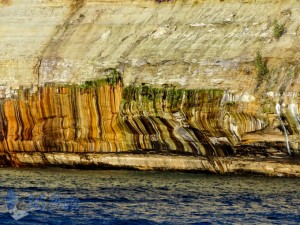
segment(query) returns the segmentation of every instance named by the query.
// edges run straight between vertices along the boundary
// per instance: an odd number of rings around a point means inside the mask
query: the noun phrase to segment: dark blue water
[[[0,210],[0,224],[148,224],[230,224],[234,223],[243,224],[300,224],[300,179],[278,178],[272,178],[256,176],[224,176],[168,172],[113,171],[99,171],[48,169],[0,169],[0,197],[1,201]],[[16,220],[12,217],[18,213],[22,216]]]

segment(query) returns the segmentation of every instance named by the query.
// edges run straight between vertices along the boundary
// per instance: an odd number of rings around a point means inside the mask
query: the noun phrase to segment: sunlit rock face
[[[119,85],[112,87],[107,85],[96,88],[83,88],[72,86],[68,87],[60,86],[57,87],[49,85],[39,89],[37,93],[31,94],[26,90],[20,90],[21,95],[16,99],[4,100],[1,105],[1,123],[2,133],[1,138],[3,142],[3,148],[8,151],[36,151],[45,152],[49,151],[60,152],[99,152],[104,151],[111,152],[115,152],[119,149],[127,150],[123,144],[123,137],[122,132],[117,124],[122,90]]]
[[[224,132],[231,132],[228,124],[228,130],[221,128],[218,119],[221,115],[220,108],[223,91],[218,90],[204,91],[189,90],[190,91],[167,88],[135,87],[131,86],[124,89],[120,83],[114,85],[102,85],[95,87],[65,86],[58,86],[48,85],[39,89],[36,93],[31,94],[28,90],[19,90],[19,96],[13,99],[1,100],[1,141],[3,141],[2,149],[6,151],[77,152],[122,152],[139,150],[167,150],[193,153],[199,155],[206,155],[206,149],[213,154],[218,154],[210,145],[209,137],[219,136]],[[230,144],[226,137],[225,143]]]
[[[219,1],[179,0],[175,1],[63,0],[20,1],[6,0],[0,2],[0,143],[0,164],[24,165],[115,166],[147,169],[202,170],[213,172],[261,172],[267,174],[299,174],[298,165],[300,125],[299,109],[300,71],[299,63],[300,59],[300,4],[298,0],[275,1]],[[255,63],[258,52],[262,55],[262,65],[267,67],[268,74],[259,75],[259,69]],[[279,38],[274,37],[274,23],[284,24],[284,31]],[[137,154],[137,157],[121,158],[121,154]],[[144,157],[150,161],[145,163]],[[284,163],[288,165],[284,171]],[[193,157],[185,159],[179,157]]]
[[[215,89],[207,90],[193,90],[179,89],[169,86],[157,88],[146,85],[124,87],[120,79],[115,79],[113,84],[106,81],[95,81],[87,82],[81,85],[61,85],[49,84],[40,88],[34,93],[29,89],[21,89],[11,99],[2,99],[0,103],[1,152],[7,156],[7,160],[16,166],[29,164],[34,165],[59,165],[70,164],[80,165],[74,158],[74,154],[102,154],[109,153],[160,154],[172,156],[177,155],[203,157],[210,163],[215,164],[215,159],[221,157],[254,158],[286,158],[288,154],[283,133],[280,130],[283,124],[290,138],[289,143],[295,158],[298,154],[298,150],[296,129],[297,118],[293,118],[295,103],[288,105],[286,113],[282,110],[280,117],[284,122],[280,122],[275,108],[268,113],[255,112],[254,108],[258,107],[255,102],[243,102],[243,96],[236,96],[225,91]],[[55,161],[46,158],[45,154],[51,154],[54,159],[56,154],[64,154],[65,160]],[[220,163],[217,167],[213,166],[216,172],[227,171]],[[24,154],[29,156],[38,153],[40,158],[33,157],[29,163]],[[72,152],[72,158],[67,159]],[[83,165],[89,165],[86,161]]]

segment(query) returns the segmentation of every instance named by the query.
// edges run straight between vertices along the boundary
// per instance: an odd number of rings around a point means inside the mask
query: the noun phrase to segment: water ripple
[[[299,188],[300,179],[278,178],[272,178],[256,176],[221,176],[201,174],[158,172],[124,171],[102,171],[47,169],[0,169],[0,203],[0,224],[107,224],[230,224],[234,223],[245,224],[299,224],[300,194]],[[23,203],[23,209],[28,211],[28,215],[17,221],[13,219],[6,209],[7,203],[7,190],[11,190],[18,195],[18,202]],[[28,210],[37,207],[33,204],[34,199],[39,197],[43,200],[36,200],[36,204],[44,203],[34,210]],[[78,208],[71,207],[74,199],[78,200]]]

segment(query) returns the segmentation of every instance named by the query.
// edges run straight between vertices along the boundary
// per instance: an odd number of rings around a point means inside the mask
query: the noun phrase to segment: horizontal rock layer
[[[171,158],[170,155],[144,154],[117,154],[113,153],[101,154],[88,153],[84,154],[68,153],[31,153],[24,152],[20,153],[14,153],[14,158],[18,158],[20,165],[25,166],[38,166],[42,167],[49,166],[57,166],[71,168],[105,168],[109,169],[113,168],[145,170],[161,170],[203,172],[226,174],[239,174],[246,173],[263,174],[269,176],[279,176],[300,177],[300,163],[290,159],[270,159],[258,160],[254,158],[218,157],[211,161],[204,157],[183,156],[173,155]]]

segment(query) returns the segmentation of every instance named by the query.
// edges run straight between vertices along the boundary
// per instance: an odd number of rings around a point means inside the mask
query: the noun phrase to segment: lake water
[[[223,176],[207,174],[197,174],[173,172],[159,172],[86,170],[46,169],[19,169],[5,168],[0,170],[0,197],[1,203],[0,208],[0,224],[148,224],[230,224],[234,223],[243,224],[300,224],[300,179],[280,178],[273,178],[258,176]]]

